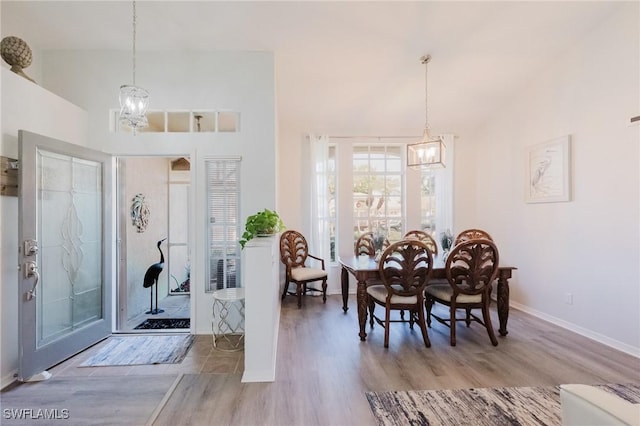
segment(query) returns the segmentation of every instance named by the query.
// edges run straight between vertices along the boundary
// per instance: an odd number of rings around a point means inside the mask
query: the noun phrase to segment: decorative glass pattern
[[[36,328],[37,332],[37,346],[42,346],[92,322],[102,318],[102,277],[103,273],[102,254],[102,223],[103,219],[102,192],[102,164],[42,150],[38,150],[37,158],[38,190],[37,212],[41,226],[38,230],[38,239],[40,243],[41,283],[41,297],[37,298]]]

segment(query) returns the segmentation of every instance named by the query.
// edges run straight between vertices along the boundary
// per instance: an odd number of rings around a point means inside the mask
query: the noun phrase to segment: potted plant
[[[255,237],[272,235],[280,231],[285,228],[284,223],[276,212],[265,208],[264,210],[247,217],[245,226],[245,230],[239,242],[243,249],[247,242]]]

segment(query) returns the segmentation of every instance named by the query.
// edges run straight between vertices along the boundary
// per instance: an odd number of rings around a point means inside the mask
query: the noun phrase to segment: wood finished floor
[[[350,311],[342,313],[340,296],[330,296],[324,306],[320,298],[306,297],[304,308],[298,311],[294,297],[286,298],[282,306],[276,377],[273,383],[241,383],[242,353],[222,353],[212,349],[211,336],[199,336],[183,364],[124,367],[78,368],[86,352],[51,370],[55,377],[113,375],[184,374],[153,425],[375,425],[374,420],[364,395],[365,391],[373,391],[558,385],[564,383],[640,383],[640,360],[516,310],[510,311],[509,336],[500,339],[497,347],[492,346],[484,329],[478,323],[466,328],[463,324],[458,326],[457,347],[449,346],[448,327],[435,322],[429,331],[432,347],[425,349],[418,327],[411,331],[407,324],[391,324],[390,348],[383,348],[384,329],[376,325],[372,332],[367,326],[368,338],[366,342],[359,342],[354,298],[350,299]],[[130,424],[127,414],[114,411],[111,424]],[[96,403],[109,403],[109,395],[96,395]]]

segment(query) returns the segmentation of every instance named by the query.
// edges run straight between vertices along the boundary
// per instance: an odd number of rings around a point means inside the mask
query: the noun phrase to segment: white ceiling
[[[495,111],[508,106],[508,99],[539,72],[553,65],[556,60],[622,4],[610,1],[489,2],[423,1],[418,2],[386,1],[293,2],[147,1],[138,1],[137,50],[245,50],[274,51],[276,61],[279,127],[335,135],[420,135],[424,124],[425,108],[424,66],[419,59],[423,54],[430,53],[428,89],[429,119],[433,132],[470,132]],[[21,37],[34,49],[131,49],[131,1],[8,1],[1,2],[1,34]]]

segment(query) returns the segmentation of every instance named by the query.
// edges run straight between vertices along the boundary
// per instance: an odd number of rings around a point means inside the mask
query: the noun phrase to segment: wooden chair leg
[[[284,287],[282,295],[281,300],[285,300],[284,299],[287,294],[288,289],[289,285],[289,279],[287,278],[286,277]]]
[[[423,339],[426,347],[430,347],[431,346],[430,341],[428,337],[427,328],[425,318],[425,313],[421,306],[420,305],[420,309],[418,311],[418,323],[422,332]]]
[[[368,301],[369,317],[370,327],[373,328],[374,326],[374,319],[375,303],[372,297],[368,296]]]
[[[296,293],[298,304],[298,309],[300,309],[302,304],[302,296],[304,284],[295,283],[297,284]]]
[[[466,316],[465,320],[467,328],[468,327],[470,327],[471,323],[471,308],[466,308]]]
[[[428,295],[425,301],[426,315],[426,322],[428,327],[431,327],[431,312],[433,304],[433,298],[432,300]]]
[[[327,289],[327,279],[325,278],[322,283],[323,301],[323,303],[326,303],[326,299],[327,299],[326,295]]]
[[[411,330],[413,330],[413,326],[415,321],[415,313],[413,310],[409,310],[409,325]]]
[[[389,343],[390,321],[390,311],[389,306],[385,307],[386,312],[385,313],[385,328],[384,347],[388,349]]]
[[[498,342],[494,332],[491,320],[489,309],[489,306],[486,302],[483,306],[482,310],[484,323],[488,333],[493,346],[497,346]]]
[[[450,305],[450,345],[452,346],[456,346],[456,312],[455,305],[451,304],[453,305]]]

